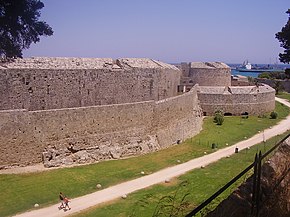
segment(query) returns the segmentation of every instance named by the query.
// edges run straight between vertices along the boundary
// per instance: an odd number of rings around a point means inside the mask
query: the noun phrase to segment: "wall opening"
[[[232,113],[226,112],[228,113],[224,113],[224,116],[232,116]]]

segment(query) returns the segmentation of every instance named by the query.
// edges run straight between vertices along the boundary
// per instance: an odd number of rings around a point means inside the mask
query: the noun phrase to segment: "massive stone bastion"
[[[195,135],[201,130],[202,122],[202,115],[213,115],[215,111],[219,110],[228,115],[239,115],[246,113],[253,115],[262,114],[275,110],[275,90],[267,85],[245,86],[231,86],[231,80],[230,67],[223,63],[217,62],[202,62],[183,63],[177,67],[151,59],[133,58],[123,58],[114,60],[110,58],[26,58],[0,64],[0,169],[15,166],[24,166],[43,162],[48,167],[66,164],[87,163],[111,159],[115,159],[152,152],[170,146]]]
[[[180,72],[176,67],[160,62],[149,59],[116,59],[56,58],[30,58],[2,64],[0,70],[0,168],[8,168],[12,166],[24,166],[43,162],[47,167],[79,163],[88,163],[110,159],[116,159],[150,152],[170,146],[195,135],[201,130],[202,120],[202,113],[197,96],[197,85],[188,92],[177,96],[177,86],[180,80]]]
[[[183,92],[189,91],[194,85],[198,84],[198,98],[204,115],[214,115],[215,111],[220,111],[227,115],[239,115],[243,114],[256,115],[262,115],[275,109],[275,90],[266,84],[258,84],[255,86],[231,86],[231,71],[230,67],[223,63],[217,62],[194,62],[190,63],[182,63],[176,66],[182,71],[181,82],[178,89]]]
[[[136,102],[152,100],[159,100],[174,96],[178,93],[176,89],[180,81],[180,71],[175,67],[171,65],[150,59],[134,59],[136,58],[114,60],[109,58],[27,58],[25,59],[17,59],[11,63],[0,64],[0,110],[15,109],[39,110],[80,107],[99,105],[105,105]]]
[[[201,86],[230,86],[231,84],[231,70],[229,66],[223,63],[219,62],[193,62],[189,63],[181,63],[179,66],[180,70],[182,71],[181,84],[184,85],[188,86],[198,84]]]
[[[262,84],[264,85],[252,86],[238,86],[220,87],[216,87],[200,86],[198,89],[198,96],[204,115],[214,115],[215,111],[220,111],[226,115],[240,115],[244,114],[257,115],[262,115],[275,109],[275,90],[268,85]]]

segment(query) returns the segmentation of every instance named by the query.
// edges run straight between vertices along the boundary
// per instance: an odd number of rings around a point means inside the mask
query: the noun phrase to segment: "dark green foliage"
[[[274,111],[273,110],[270,114],[271,119],[277,119],[278,115],[278,113]]]
[[[269,72],[263,72],[257,76],[260,78],[263,78],[270,79],[271,77]]]
[[[215,114],[214,118],[214,122],[218,124],[216,125],[222,125],[224,121],[224,117],[221,111],[216,111]]]
[[[290,68],[286,68],[288,69],[285,69],[285,74],[286,78],[290,79]]]
[[[274,79],[280,79],[282,80],[286,78],[286,74],[283,72],[264,72],[258,75],[259,78]]]
[[[39,21],[40,11],[44,6],[42,2],[38,0],[0,0],[0,56],[8,58],[22,57],[22,50],[29,48],[32,42],[35,43],[40,41],[40,36],[50,36],[53,34],[53,30],[49,25],[42,21]]]
[[[284,63],[290,63],[290,10],[289,8],[287,12],[286,12],[289,16],[288,20],[286,24],[282,29],[280,32],[276,33],[276,37],[279,41],[280,42],[280,46],[285,49],[284,52],[279,54],[279,60]]]
[[[273,87],[275,89],[276,95],[278,95],[280,90],[281,91],[284,89],[281,81],[279,80],[274,80]]]

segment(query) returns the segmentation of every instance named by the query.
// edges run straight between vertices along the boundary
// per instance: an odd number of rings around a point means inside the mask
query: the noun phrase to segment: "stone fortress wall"
[[[86,163],[119,158],[151,152],[168,146],[195,135],[201,130],[202,120],[202,112],[198,102],[197,93],[197,85],[189,92],[176,97],[178,83],[180,78],[180,71],[173,66],[148,59],[123,59],[117,60],[105,59],[68,59],[64,60],[35,58],[37,59],[25,59],[18,62],[2,65],[0,72],[1,79],[0,144],[0,168],[30,165],[42,162],[47,166],[58,166],[63,164]],[[104,105],[99,104],[119,103],[121,99],[128,103]],[[97,93],[103,94],[103,102]],[[93,60],[94,66],[86,66],[87,62],[91,65]],[[134,85],[138,86],[135,94]],[[93,85],[95,80],[97,86]],[[89,97],[85,97],[86,93]]]
[[[262,85],[260,86],[245,86],[215,87],[204,87],[200,86],[198,89],[198,97],[204,113],[204,115],[213,115],[217,111],[221,111],[227,115],[239,115],[243,114],[260,115],[264,114],[275,109],[275,92],[272,88],[267,85]]]
[[[199,84],[199,86],[230,86],[231,84],[231,71],[230,67],[223,63],[219,62],[192,62],[190,63],[183,63],[178,67],[182,72],[181,84],[186,85],[192,85]]]
[[[231,72],[230,67],[223,63],[217,62],[206,63],[196,62],[194,63],[183,63],[177,67],[182,71],[181,85],[180,83],[178,90],[184,92],[190,90],[194,85],[198,84],[198,98],[204,115],[212,115],[219,110],[228,115],[240,115],[243,113],[247,113],[253,115],[258,115],[275,110],[275,90],[266,84],[255,86],[231,86]]]
[[[242,113],[255,114],[261,114],[271,111],[275,108],[275,90],[268,86],[230,86],[231,79],[229,66],[222,63],[182,63],[179,71],[175,66],[149,59],[130,59],[64,58],[31,58],[17,60],[13,62],[0,64],[0,169],[9,167],[30,165],[43,162],[46,167],[78,163],[87,163],[111,159],[115,159],[152,152],[170,146],[195,135],[202,129],[202,112],[207,115],[213,114],[216,110],[220,110],[227,114],[238,115]],[[177,90],[185,93],[178,95]]]
[[[18,59],[14,62],[0,65],[0,110],[15,109],[39,110],[90,106],[115,104],[136,102],[152,100],[160,100],[177,95],[177,87],[180,81],[180,71],[175,67],[171,65],[148,59],[119,59],[115,60],[111,59],[83,58],[28,58],[26,59]]]

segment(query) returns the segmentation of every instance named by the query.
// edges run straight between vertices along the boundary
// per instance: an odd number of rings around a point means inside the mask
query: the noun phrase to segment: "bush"
[[[257,76],[259,77],[257,78],[263,78],[270,79],[271,77],[269,72],[263,72]]]
[[[272,119],[277,119],[278,115],[277,112],[273,111],[270,113],[271,120]]]
[[[290,68],[286,68],[285,70],[285,74],[288,79],[290,79]]]
[[[215,114],[214,118],[214,122],[218,124],[216,125],[222,125],[224,121],[224,117],[221,111],[216,111]]]

